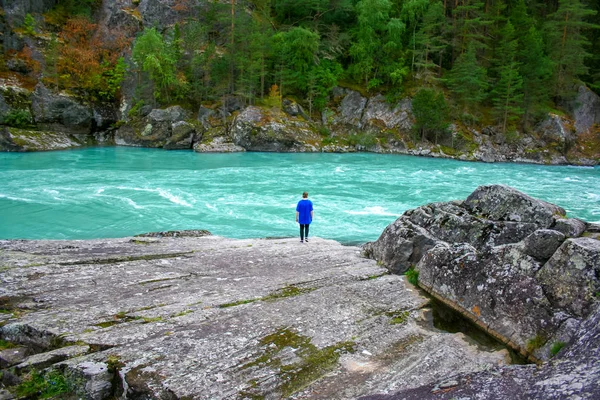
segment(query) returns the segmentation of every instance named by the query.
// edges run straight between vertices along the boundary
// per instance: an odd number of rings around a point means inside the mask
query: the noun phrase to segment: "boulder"
[[[404,99],[394,106],[389,103],[384,96],[378,95],[369,99],[366,105],[361,122],[362,126],[380,129],[382,128],[399,130],[405,132],[410,132],[413,125],[412,104],[410,99]]]
[[[183,121],[179,121],[172,124],[171,129],[171,137],[167,141],[163,147],[166,149],[191,149],[195,141],[200,139],[196,137],[196,127],[188,122]]]
[[[87,135],[92,134],[92,111],[89,106],[82,104],[71,97],[61,94],[55,94],[46,88],[43,84],[39,83],[34,90],[32,97],[32,107],[34,122],[44,130],[62,132],[70,134]]]
[[[0,351],[0,368],[4,369],[11,367],[20,363],[27,359],[27,358],[31,353],[31,349],[27,347],[21,346],[9,348]]]
[[[539,200],[530,197],[510,187],[503,185],[490,185],[478,187],[466,200],[464,204],[465,208],[472,214],[479,214],[490,220],[499,221],[512,221],[522,223],[533,223],[543,228],[549,228],[555,221],[555,216],[564,216],[566,213],[564,209],[558,206]]]
[[[600,291],[600,241],[595,239],[583,237],[567,239],[553,255],[537,274],[538,279],[543,287],[546,294],[555,307],[566,310],[569,314],[579,317],[584,317],[588,314]]]
[[[168,149],[191,149],[197,138],[197,130],[196,126],[186,120],[190,119],[190,114],[180,106],[175,106],[164,109],[153,109],[144,117],[121,127],[116,131],[114,140],[116,144],[128,146],[158,147]]]
[[[81,360],[75,359],[56,364],[57,368],[63,371],[63,373],[67,378],[75,387],[75,392],[80,396],[86,399],[93,400],[105,400],[110,398],[114,392],[113,383],[115,372],[104,362]]]
[[[202,106],[201,106],[198,111],[197,120],[201,123],[203,127],[207,130],[213,127],[213,125],[211,121],[215,116],[215,111],[209,108]]]
[[[535,128],[536,133],[539,135],[543,142],[541,143],[536,143],[536,147],[549,148],[547,147],[553,148],[559,151],[563,154],[566,152],[568,146],[575,138],[574,133],[570,131],[566,121],[560,116],[551,113],[539,124]]]
[[[338,108],[338,115],[333,122],[336,124],[350,125],[357,128],[362,128],[362,123],[363,113],[367,104],[368,99],[364,97],[358,92],[350,90],[347,90]]]
[[[585,222],[578,219],[572,218],[560,218],[556,220],[554,225],[552,229],[560,232],[568,237],[579,237],[586,230],[587,226]]]
[[[600,96],[599,96],[587,87],[583,85],[579,87],[577,96],[573,106],[573,114],[575,121],[575,127],[577,134],[585,133],[596,124],[600,124]]]
[[[232,142],[225,137],[221,136],[218,136],[213,138],[213,139],[206,143],[201,143],[199,142],[194,145],[194,151],[201,153],[213,153],[211,152],[223,153],[240,152],[247,151],[242,147],[237,145]]]
[[[401,273],[412,267],[419,272],[419,286],[434,296],[461,313],[504,343],[532,359],[548,359],[548,346],[573,330],[565,327],[576,325],[588,315],[600,289],[599,256],[600,241],[590,237],[567,238],[572,235],[578,236],[591,226],[583,221],[564,219],[565,211],[558,206],[536,199],[504,185],[479,186],[464,202],[434,203],[408,211],[386,228],[378,240],[362,246],[366,255],[376,259],[394,273]]]
[[[551,257],[567,237],[559,231],[548,229],[541,229],[534,232],[523,240],[524,247],[523,252],[537,259],[547,260]]]
[[[304,152],[317,150],[309,143],[319,141],[319,135],[315,133],[316,129],[311,123],[301,118],[292,117],[279,110],[267,110],[254,106],[250,106],[243,110],[235,119],[232,124],[230,133],[233,143],[250,151]]]
[[[306,119],[310,119],[301,106],[296,102],[292,100],[288,99],[284,99],[282,102],[282,110],[289,115],[295,117],[299,115]]]
[[[21,129],[9,127],[0,127],[0,151],[14,151],[18,152],[39,151],[60,150],[79,147],[82,147],[82,142],[76,138],[66,133],[53,131],[40,131],[29,129]]]

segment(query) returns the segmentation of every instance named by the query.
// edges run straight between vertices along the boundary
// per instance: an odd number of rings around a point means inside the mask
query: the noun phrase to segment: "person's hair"
[[[303,192],[302,196],[303,198],[307,198],[308,196],[308,192]]]

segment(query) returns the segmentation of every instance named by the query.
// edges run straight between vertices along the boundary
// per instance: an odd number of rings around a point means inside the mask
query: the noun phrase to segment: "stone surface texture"
[[[554,360],[539,367],[534,365],[495,367],[489,370],[466,374],[455,375],[421,387],[399,391],[394,394],[382,394],[361,397],[360,400],[384,400],[485,399],[504,400],[527,399],[550,400],[577,399],[587,399],[591,400],[600,398],[600,336],[600,308],[597,304],[595,309],[575,334],[574,342]]]
[[[600,287],[600,241],[593,237],[593,224],[567,219],[562,208],[531,197],[504,185],[480,186],[464,201],[429,204],[407,212],[387,227],[377,241],[366,244],[363,249],[367,255],[377,260],[394,273],[402,273],[413,267],[418,273],[419,286],[437,298],[459,311],[493,336],[533,360],[548,360],[552,355],[550,349],[558,342],[570,342],[578,325],[588,316],[596,303]]]
[[[302,245],[297,239],[232,240],[209,235],[203,231],[148,234],[132,238],[79,241],[0,241],[0,308],[11,312],[0,314],[0,337],[37,353],[28,359],[34,364],[61,371],[76,387],[79,398],[96,399],[218,399],[284,398],[305,399],[352,399],[373,393],[393,393],[403,388],[416,388],[455,373],[467,373],[506,364],[507,350],[482,350],[463,335],[435,330],[426,316],[430,301],[401,276],[388,274],[386,269],[361,256],[361,249],[318,238]]]
[[[136,119],[129,124],[124,125],[116,131],[114,140],[117,145],[130,146],[152,147],[170,149],[192,149],[193,145],[202,138],[202,132],[203,128],[191,123],[191,114],[179,106],[174,106],[163,109],[152,109],[146,116]]]

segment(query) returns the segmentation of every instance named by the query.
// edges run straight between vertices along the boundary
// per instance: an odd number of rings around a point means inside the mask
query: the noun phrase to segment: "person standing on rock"
[[[308,192],[303,192],[302,199],[298,203],[296,209],[296,220],[300,225],[300,242],[308,242],[309,226],[312,221],[313,215],[313,204],[308,198]]]

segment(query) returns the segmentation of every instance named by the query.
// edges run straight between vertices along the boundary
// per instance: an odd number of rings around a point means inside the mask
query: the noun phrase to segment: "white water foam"
[[[173,194],[170,191],[158,188],[157,191],[160,196],[167,199],[172,202],[176,204],[191,208],[192,206],[191,204],[184,200],[180,197]]]
[[[35,201],[30,199],[17,197],[7,195],[3,194],[0,194],[0,198],[8,199],[8,200],[24,202],[29,203],[34,203]]]
[[[173,194],[170,190],[166,190],[161,188],[151,189],[153,188],[142,188],[122,186],[116,186],[115,189],[122,190],[128,190],[145,192],[154,193],[158,194],[159,196],[166,199],[175,204],[187,207],[192,208],[193,206],[181,197]]]
[[[370,207],[366,207],[362,210],[360,211],[344,210],[345,213],[353,215],[372,215],[389,216],[393,216],[398,217],[402,214],[397,214],[386,211],[385,207],[379,206],[374,206]]]

